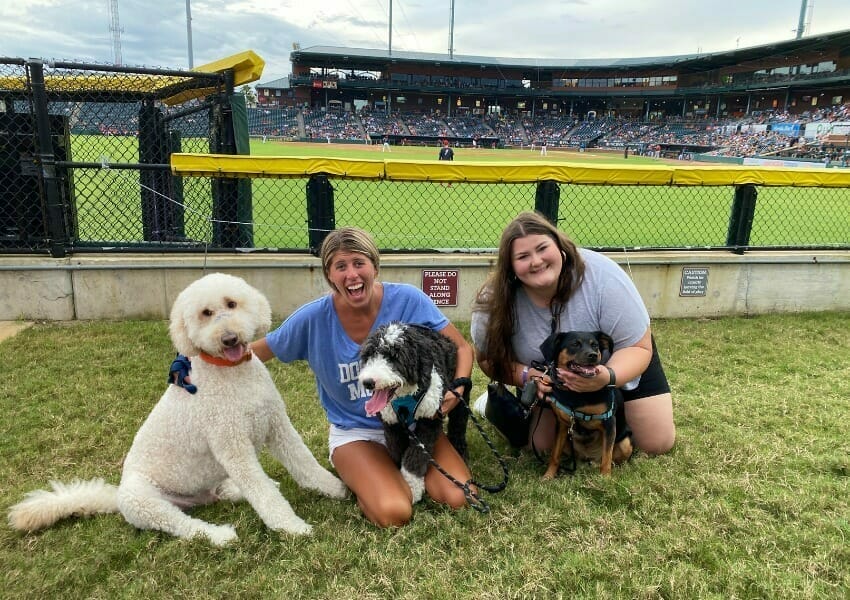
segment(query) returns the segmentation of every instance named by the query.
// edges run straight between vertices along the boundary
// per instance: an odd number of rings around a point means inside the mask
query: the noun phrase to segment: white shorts
[[[332,424],[330,426],[328,442],[329,450],[329,460],[333,465],[333,454],[336,448],[351,442],[360,441],[370,441],[386,446],[385,436],[383,428],[356,428],[344,429]]]

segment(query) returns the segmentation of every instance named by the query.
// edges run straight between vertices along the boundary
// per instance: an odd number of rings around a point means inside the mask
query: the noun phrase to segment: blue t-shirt
[[[329,294],[300,307],[276,329],[268,334],[265,339],[277,358],[283,362],[306,359],[316,378],[319,398],[330,423],[344,429],[358,427],[381,428],[378,416],[367,417],[364,404],[371,394],[362,387],[357,379],[360,368],[360,346],[346,334],[334,309],[332,296]],[[450,323],[429,297],[416,287],[408,284],[383,283],[383,298],[373,329],[392,321],[416,324],[440,331]]]

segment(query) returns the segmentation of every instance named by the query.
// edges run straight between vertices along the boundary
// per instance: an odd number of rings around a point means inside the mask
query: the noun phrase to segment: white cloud
[[[461,55],[555,58],[607,58],[659,56],[718,51],[793,38],[799,14],[800,0],[646,0],[627,2],[620,0],[455,0],[454,51]],[[389,0],[191,0],[194,65],[206,63],[251,48],[267,61],[263,81],[283,76],[290,71],[289,54],[293,41],[305,48],[314,45],[387,48]],[[0,56],[59,58],[103,62],[112,61],[112,34],[109,28],[109,0],[0,0]],[[118,0],[124,64],[185,68],[188,64],[185,2],[177,0]],[[418,0],[393,0],[393,49],[447,54],[449,42],[449,3]],[[811,20],[811,33],[850,29],[850,14],[846,0],[816,0]]]

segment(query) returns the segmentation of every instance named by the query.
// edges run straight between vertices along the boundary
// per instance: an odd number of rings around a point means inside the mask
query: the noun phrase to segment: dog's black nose
[[[375,383],[373,379],[364,379],[362,382],[363,386],[368,390],[373,390],[374,388]]]
[[[222,344],[226,347],[232,347],[237,345],[239,341],[238,336],[232,333],[227,333],[222,336],[221,340]]]

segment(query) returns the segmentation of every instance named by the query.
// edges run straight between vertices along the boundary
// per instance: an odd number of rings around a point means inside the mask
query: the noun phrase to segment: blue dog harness
[[[605,420],[613,417],[616,411],[616,399],[613,386],[609,386],[609,393],[608,408],[605,413],[593,414],[589,414],[573,409],[558,401],[554,394],[550,394],[549,398],[552,403],[557,409],[575,419],[582,421],[601,420]]]
[[[415,428],[415,412],[425,394],[419,394],[418,398],[412,394],[395,398],[390,402],[397,417],[407,428],[411,430]]]

